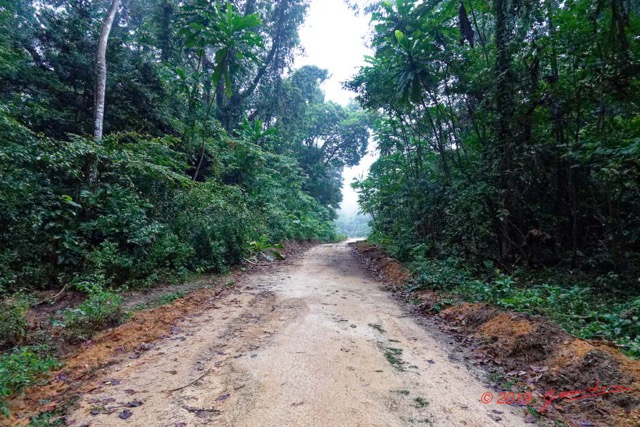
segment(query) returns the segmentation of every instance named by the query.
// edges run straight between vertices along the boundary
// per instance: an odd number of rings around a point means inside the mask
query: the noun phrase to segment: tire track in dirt
[[[91,391],[81,396],[76,408],[67,418],[73,425],[108,426],[120,425],[141,426],[402,426],[419,425],[450,426],[525,426],[522,415],[510,407],[495,411],[480,402],[480,395],[487,390],[464,366],[449,359],[448,346],[420,325],[369,276],[344,244],[316,246],[300,260],[272,271],[245,276],[232,293],[199,316],[185,318],[167,338],[154,342],[150,350],[107,368],[94,378]]]

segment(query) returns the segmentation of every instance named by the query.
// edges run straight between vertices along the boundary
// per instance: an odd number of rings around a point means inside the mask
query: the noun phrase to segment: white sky
[[[343,0],[311,0],[306,20],[300,31],[301,42],[305,50],[305,55],[297,57],[295,61],[296,68],[306,65],[315,65],[329,70],[330,78],[322,85],[327,99],[345,105],[353,98],[354,94],[342,88],[342,82],[350,79],[364,63],[364,57],[372,53],[366,46],[365,39],[368,32],[368,25],[369,19],[366,15],[356,16],[347,6]],[[367,172],[375,157],[370,154],[364,158],[357,167],[345,169],[344,175],[343,198],[341,209],[346,215],[353,215],[358,211],[357,200],[357,195],[350,186],[352,178],[361,176]]]

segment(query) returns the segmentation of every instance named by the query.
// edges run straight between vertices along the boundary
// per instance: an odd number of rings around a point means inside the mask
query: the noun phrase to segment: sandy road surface
[[[183,320],[173,328],[171,337],[152,343],[152,348],[136,359],[130,359],[106,369],[92,392],[82,396],[78,407],[68,418],[77,426],[300,426],[525,426],[522,416],[501,405],[483,405],[479,398],[487,389],[462,365],[450,360],[446,345],[417,322],[366,273],[345,244],[316,246],[293,264],[280,267],[277,271],[249,276],[236,286],[236,290],[211,309]]]

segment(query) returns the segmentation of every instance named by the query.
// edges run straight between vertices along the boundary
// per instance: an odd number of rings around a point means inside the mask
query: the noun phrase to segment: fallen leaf
[[[67,382],[69,378],[67,374],[63,373],[59,373],[61,374],[56,375],[54,379],[55,381],[66,382]]]
[[[126,409],[119,413],[118,417],[121,419],[125,420],[129,418],[133,415],[133,412],[130,411]]]

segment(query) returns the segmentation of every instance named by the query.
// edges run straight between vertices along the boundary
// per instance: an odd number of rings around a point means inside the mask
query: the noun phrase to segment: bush
[[[108,135],[99,145],[87,138],[70,136],[68,141],[57,140],[34,133],[10,117],[0,107],[0,168],[2,175],[0,182],[0,268],[0,293],[23,289],[56,289],[78,277],[104,276],[105,286],[131,288],[184,276],[189,271],[224,271],[247,256],[248,243],[264,235],[273,243],[290,239],[331,241],[335,236],[331,210],[303,191],[303,184],[308,178],[293,157],[267,152],[263,147],[245,140],[233,140],[222,134],[207,139],[206,147],[212,162],[206,166],[206,180],[195,182],[190,178],[188,156],[181,144],[172,137],[152,138],[132,133]]]
[[[122,297],[116,293],[104,290],[101,286],[90,282],[83,282],[89,291],[88,298],[77,307],[72,309],[67,309],[63,314],[62,326],[64,327],[64,334],[69,341],[75,342],[89,339],[97,332],[103,329],[117,325],[124,320],[125,314],[121,307],[122,301]]]
[[[251,215],[245,194],[238,187],[227,187],[212,183],[206,183],[181,194],[177,200],[175,220],[173,224],[173,232],[189,245],[190,252],[185,264],[192,270],[218,272],[227,270],[230,265],[240,262],[246,253],[247,243],[259,225],[260,218]]]
[[[39,379],[47,372],[60,366],[59,362],[52,356],[49,348],[45,346],[27,346],[14,349],[12,352],[0,355],[0,411],[9,416],[8,409],[5,403],[5,399],[21,393],[28,387],[39,383]]]
[[[0,302],[0,350],[9,348],[23,343],[27,336],[28,325],[25,317],[30,305],[29,299],[21,295],[18,295]]]

